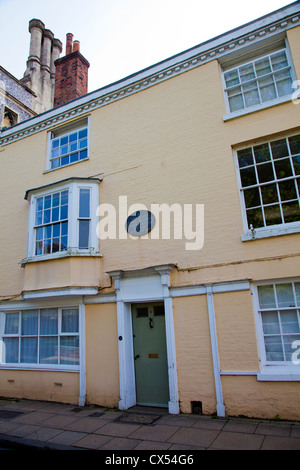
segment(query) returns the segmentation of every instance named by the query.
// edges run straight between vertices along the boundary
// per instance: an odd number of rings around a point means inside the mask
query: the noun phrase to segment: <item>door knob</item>
[[[134,357],[135,360],[141,356],[137,355]]]

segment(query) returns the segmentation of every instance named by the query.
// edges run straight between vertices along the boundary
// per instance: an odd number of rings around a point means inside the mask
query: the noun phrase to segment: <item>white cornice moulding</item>
[[[6,145],[46,129],[50,129],[57,125],[89,113],[93,110],[102,107],[136,93],[213,60],[257,42],[268,37],[274,36],[300,24],[300,4],[296,2],[275,12],[226,33],[185,51],[112,84],[87,94],[68,103],[40,114],[8,129],[0,132],[0,145]]]

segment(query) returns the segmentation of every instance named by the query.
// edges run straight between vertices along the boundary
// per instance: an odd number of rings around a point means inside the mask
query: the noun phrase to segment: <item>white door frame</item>
[[[138,271],[116,271],[108,273],[114,281],[117,298],[117,311],[119,358],[120,398],[119,404],[119,408],[124,410],[136,405],[136,390],[134,364],[134,357],[131,304],[135,303],[159,301],[164,301],[168,367],[169,389],[170,400],[168,404],[169,413],[175,414],[179,414],[179,402],[176,359],[175,334],[172,299],[169,291],[170,283],[170,274],[174,265],[165,265]]]

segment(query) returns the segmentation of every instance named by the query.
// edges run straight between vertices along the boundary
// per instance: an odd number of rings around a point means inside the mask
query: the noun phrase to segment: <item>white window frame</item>
[[[258,287],[273,284],[285,284],[300,282],[300,278],[295,278],[291,279],[280,279],[260,281],[252,284],[252,293],[254,308],[258,347],[260,366],[260,372],[257,373],[257,379],[260,381],[300,381],[300,364],[293,364],[292,362],[284,361],[277,362],[273,361],[267,361],[266,354],[262,318],[260,312],[262,310],[259,304]],[[293,310],[298,310],[300,316],[300,306],[296,307],[293,307]],[[284,310],[281,308],[275,308],[272,310]],[[300,354],[298,354],[298,358],[300,358]],[[298,347],[295,351],[299,349]]]
[[[244,229],[244,233],[241,237],[241,241],[249,241],[258,239],[290,234],[300,232],[300,221],[279,224],[277,225],[271,225],[257,228],[253,227],[252,231],[248,226],[248,223],[246,209],[244,194],[243,193],[245,188],[242,187],[241,177],[238,156],[238,151],[256,146],[261,144],[268,143],[268,144],[281,139],[287,139],[295,135],[299,135],[300,131],[291,134],[287,134],[268,139],[260,142],[250,143],[241,147],[234,149],[234,156],[240,196],[241,207]],[[273,180],[275,184],[285,181],[285,179],[277,179]],[[294,181],[297,179],[297,175],[294,175],[289,179]],[[258,187],[264,186],[264,182],[256,185]],[[273,175],[276,175],[275,170]]]
[[[287,102],[292,100],[292,97],[295,90],[293,88],[290,94],[275,98],[275,99],[262,102],[258,104],[240,109],[235,111],[231,111],[230,108],[225,77],[225,74],[231,71],[255,62],[256,61],[265,58],[282,51],[285,51],[288,63],[288,67],[291,73],[292,82],[296,81],[296,74],[294,69],[293,62],[289,46],[287,40],[285,40],[285,46],[275,48],[266,54],[258,54],[250,60],[242,61],[229,68],[223,69],[221,74],[222,80],[223,89],[225,100],[226,110],[227,114],[223,118],[224,121],[264,109],[269,107]]]
[[[70,178],[71,179],[58,183],[52,184],[46,187],[38,188],[29,191],[30,194],[28,195],[30,204],[28,221],[27,254],[26,261],[35,261],[75,255],[95,255],[99,254],[99,240],[97,234],[97,227],[98,221],[97,210],[99,203],[99,184],[100,180],[96,179]],[[69,194],[68,205],[68,245],[67,250],[52,252],[54,253],[36,255],[35,251],[36,233],[35,224],[36,202],[39,197],[48,195],[68,189]],[[79,249],[79,199],[80,189],[90,189],[90,211],[89,244],[88,248]]]
[[[81,347],[82,337],[81,329],[82,322],[81,317],[82,313],[78,304],[74,305],[67,304],[63,306],[44,305],[39,307],[35,305],[27,306],[20,305],[19,308],[8,309],[4,308],[0,312],[0,369],[41,370],[51,370],[79,372],[81,367],[82,345]],[[5,334],[5,323],[6,315],[9,315],[13,313],[18,313],[20,316],[23,312],[32,311],[39,312],[44,309],[58,309],[58,333],[55,335],[47,335],[50,336],[57,336],[60,338],[64,336],[70,336],[79,337],[79,345],[78,349],[79,359],[79,364],[53,364],[31,363],[24,363],[20,362],[14,363],[10,363],[4,362],[4,338],[9,337],[21,338],[21,326],[19,323],[19,332],[13,335],[9,334]],[[61,332],[61,326],[62,310],[67,310],[70,309],[78,309],[78,332],[67,333]],[[39,330],[37,337],[42,337]],[[19,342],[19,349],[20,347],[20,340]],[[39,352],[37,354],[38,357]]]
[[[53,129],[48,132],[47,147],[46,172],[58,170],[75,164],[83,162],[89,159],[90,151],[90,116],[81,119],[70,124],[57,128]],[[72,162],[52,168],[52,141],[56,139],[61,137],[66,136],[75,132],[83,129],[87,127],[87,157],[83,159]]]

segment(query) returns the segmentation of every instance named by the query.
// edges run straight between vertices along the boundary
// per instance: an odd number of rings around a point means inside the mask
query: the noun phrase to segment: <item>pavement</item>
[[[137,455],[136,451],[144,450],[164,454],[168,453],[180,456],[196,455],[195,451],[206,450],[300,450],[300,422],[227,417],[223,418],[191,414],[169,415],[166,409],[158,408],[134,407],[127,411],[123,411],[95,406],[78,407],[73,405],[39,401],[0,399],[0,450],[100,450],[108,452],[114,452],[127,451],[127,455]]]

